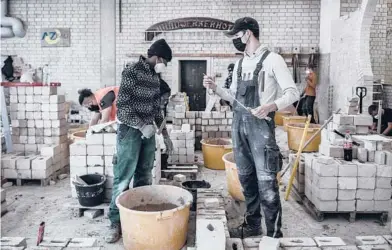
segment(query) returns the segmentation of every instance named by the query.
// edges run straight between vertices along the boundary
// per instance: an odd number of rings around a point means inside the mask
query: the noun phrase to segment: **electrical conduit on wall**
[[[7,17],[8,11],[8,0],[1,0],[1,17],[0,15],[1,21],[1,38],[11,38],[16,36],[17,37],[23,38],[26,34],[26,30],[24,29],[22,21],[20,19],[12,17]]]

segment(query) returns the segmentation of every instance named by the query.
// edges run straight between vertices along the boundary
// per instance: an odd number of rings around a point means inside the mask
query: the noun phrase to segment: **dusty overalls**
[[[243,192],[245,197],[247,210],[245,216],[245,223],[252,228],[260,228],[261,224],[261,212],[260,203],[263,208],[267,230],[267,236],[278,238],[283,236],[281,230],[281,217],[282,211],[277,180],[276,177],[282,166],[282,158],[275,139],[274,124],[274,113],[269,114],[271,121],[263,119],[259,119],[246,110],[234,101],[234,117],[232,129],[232,136],[233,140],[235,161],[238,169],[239,179],[243,188]],[[238,81],[236,99],[247,107],[254,108],[260,106],[259,91],[259,73],[262,68],[263,62],[270,52],[266,51],[257,65],[253,75],[242,75],[242,59],[240,60],[237,73]],[[264,88],[264,71],[261,80]]]

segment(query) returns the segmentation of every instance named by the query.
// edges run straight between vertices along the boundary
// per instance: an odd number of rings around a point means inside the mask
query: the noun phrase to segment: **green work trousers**
[[[120,123],[117,132],[117,145],[116,149],[117,151],[114,162],[113,173],[114,177],[113,190],[108,216],[112,224],[119,224],[120,220],[119,211],[116,205],[116,200],[118,196],[129,188],[130,183],[133,177],[133,187],[143,186],[152,184],[152,172],[155,156],[155,136],[148,139],[142,139],[142,133],[137,129],[128,126]]]

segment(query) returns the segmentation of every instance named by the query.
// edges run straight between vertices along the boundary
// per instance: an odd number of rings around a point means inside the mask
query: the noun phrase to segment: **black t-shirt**
[[[384,108],[384,112],[381,119],[382,126],[388,126],[388,123],[392,123],[392,109],[388,108]]]
[[[100,104],[102,110],[107,108],[111,107],[116,98],[115,95],[114,91],[110,91],[101,99]],[[101,112],[98,110],[94,112]]]

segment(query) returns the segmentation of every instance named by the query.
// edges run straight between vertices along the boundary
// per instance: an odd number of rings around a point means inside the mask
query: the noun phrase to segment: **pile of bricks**
[[[112,196],[113,180],[113,167],[116,150],[116,133],[101,132],[103,133],[87,133],[86,140],[80,140],[76,141],[70,145],[70,171],[71,179],[70,177],[72,197],[77,197],[76,189],[73,183],[73,178],[75,175],[80,176],[88,174],[100,174],[106,176],[105,191],[105,199],[110,200]],[[158,184],[160,179],[160,151],[161,151],[159,142],[157,139],[154,167],[152,171],[153,179],[153,184]]]
[[[171,97],[168,104],[166,108],[167,112],[167,120],[172,122],[176,112],[185,112],[186,110],[186,103],[187,97],[186,93],[177,93]]]
[[[195,131],[190,129],[190,124],[183,124],[181,130],[170,130],[170,138],[173,144],[173,153],[169,157],[167,162],[174,164],[180,163],[178,164],[195,163]]]
[[[319,211],[326,212],[387,212],[390,208],[392,192],[392,188],[391,184],[392,178],[392,165],[387,165],[372,163],[361,163],[356,160],[348,162],[314,154],[304,154],[305,170],[305,195],[314,205]]]
[[[336,158],[344,158],[344,152],[343,148],[344,138],[333,132],[335,130],[343,134],[349,131],[351,135],[363,135],[368,134],[369,130],[369,126],[373,125],[373,118],[369,115],[352,115],[334,114],[332,122],[328,124],[327,129],[323,129],[321,133],[321,142],[319,148],[319,152],[324,155]],[[358,156],[358,149],[355,145],[353,148],[353,157],[355,160]]]

